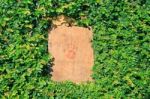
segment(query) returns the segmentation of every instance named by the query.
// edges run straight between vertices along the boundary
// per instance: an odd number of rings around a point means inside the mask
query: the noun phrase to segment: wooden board
[[[92,31],[87,28],[80,27],[74,26],[70,27],[64,26],[58,26],[58,27],[49,32],[48,48],[49,52],[50,53],[51,53],[54,58],[54,64],[52,68],[53,72],[52,73],[52,80],[57,81],[64,81],[68,80],[76,83],[80,82],[91,81],[92,79],[90,75],[92,74],[93,58],[93,51],[91,42],[92,36]]]

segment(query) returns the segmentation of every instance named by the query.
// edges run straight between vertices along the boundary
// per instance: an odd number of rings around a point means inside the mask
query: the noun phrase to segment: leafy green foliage
[[[97,99],[102,98],[106,99],[113,98],[119,99],[120,98],[134,98],[138,99],[150,97],[150,4],[149,0],[74,0],[5,0],[0,0],[0,73],[0,97],[2,98],[17,99],[15,98],[26,99],[31,98],[35,99],[39,98],[44,99],[55,99],[74,99],[78,98],[87,99]],[[93,79],[96,81],[90,83],[77,85],[70,82],[58,83],[51,81],[50,78],[49,71],[47,71],[51,65],[51,57],[47,51],[47,39],[48,29],[51,28],[51,18],[56,16],[62,14],[74,18],[80,26],[92,26],[94,34],[93,43],[94,52],[95,58],[95,64],[93,67]]]

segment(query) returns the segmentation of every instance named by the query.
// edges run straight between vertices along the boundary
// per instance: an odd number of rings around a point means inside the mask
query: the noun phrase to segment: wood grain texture
[[[64,26],[58,26],[58,27],[49,32],[49,42],[48,40],[49,45],[48,47],[49,53],[51,53],[55,60],[54,59],[54,64],[52,68],[53,69],[52,76],[52,80],[57,81],[64,81],[68,80],[72,81],[76,83],[80,82],[91,81],[92,79],[90,75],[92,74],[92,68],[94,60],[93,59],[93,51],[91,41],[92,37],[92,33],[89,29],[81,27],[74,26],[70,27]]]

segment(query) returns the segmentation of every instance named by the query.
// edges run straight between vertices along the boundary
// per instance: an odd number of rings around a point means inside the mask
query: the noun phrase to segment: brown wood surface
[[[58,26],[58,27],[54,29],[49,32],[49,38],[48,42],[49,44],[48,49],[54,58],[54,64],[52,68],[53,72],[52,73],[52,80],[57,81],[65,81],[67,80],[75,82],[80,82],[91,81],[92,79],[90,75],[92,74],[93,58],[93,51],[91,41],[92,37],[92,33],[89,29],[81,27],[74,26],[70,27],[64,26]]]

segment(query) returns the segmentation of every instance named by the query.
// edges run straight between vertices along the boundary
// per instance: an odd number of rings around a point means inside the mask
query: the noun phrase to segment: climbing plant
[[[24,99],[32,98],[35,99],[56,99],[98,99],[102,98],[106,99],[113,98],[117,99],[124,98],[146,99],[150,98],[150,4],[149,0],[0,0],[0,70],[0,98],[5,99],[17,99],[15,98]],[[52,58],[48,53],[47,48],[47,39],[48,29],[52,28],[52,18],[62,14],[75,19],[79,26],[88,27],[86,26],[91,26],[94,34],[92,42],[94,51],[95,60],[93,68],[93,74],[92,76],[95,82],[84,84],[75,84],[71,82],[63,82],[61,83],[50,81],[50,70]]]

